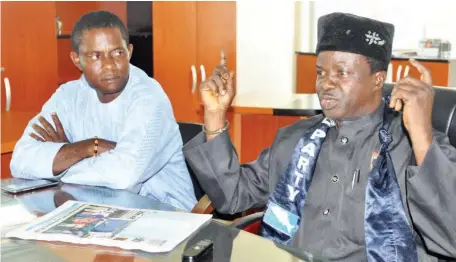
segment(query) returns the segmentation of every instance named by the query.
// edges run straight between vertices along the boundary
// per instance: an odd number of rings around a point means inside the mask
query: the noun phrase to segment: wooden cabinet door
[[[262,150],[272,146],[278,129],[292,124],[301,118],[297,116],[278,116],[259,114],[247,114],[242,116],[241,124],[242,128],[241,134],[242,136],[242,145],[240,150],[241,152],[241,163],[248,163],[257,159]]]
[[[113,13],[117,15],[122,21],[126,26],[127,24],[127,5],[126,1],[102,1],[104,2],[99,2],[99,8]]]
[[[296,62],[296,93],[301,94],[309,94],[316,93],[316,66],[317,56],[313,54],[297,54],[296,57],[297,61]]]
[[[197,3],[197,67],[199,84],[206,78],[211,76],[214,68],[221,63],[221,51],[223,50],[227,59],[227,68],[231,71],[236,72],[236,25],[237,21],[236,14],[236,1],[202,1]],[[199,93],[196,93],[193,98],[195,107],[202,121],[204,115],[202,111],[203,107],[201,105]]]
[[[12,101],[10,110],[21,111],[32,110],[39,111],[46,100],[47,101],[58,86],[57,63],[57,44],[55,20],[55,2],[1,2],[1,66],[5,68],[1,81],[4,77],[8,77],[11,84],[11,93]],[[1,102],[2,110],[4,110],[5,102],[4,90],[1,90],[2,96]]]
[[[98,10],[102,4],[102,2],[94,1],[83,1],[85,2],[77,1],[55,1],[56,10],[56,14],[62,22],[62,34],[71,34],[74,25],[80,17],[86,13],[93,11]]]
[[[443,62],[426,62],[422,61],[421,63],[427,68],[428,68],[431,73],[433,81],[433,85],[436,86],[441,86],[448,87],[449,85],[450,64],[451,63],[442,61]],[[417,78],[418,76],[418,72],[416,69],[412,69],[412,74],[414,70],[415,71],[417,72]]]
[[[193,82],[200,79],[197,73],[196,44],[197,44],[196,33],[197,28],[196,21],[196,2],[164,2],[159,1],[152,4],[153,34],[154,74],[154,78],[160,83],[167,94],[172,104],[175,116],[177,121],[193,122],[200,122],[200,118],[197,113],[193,99],[192,88]],[[194,68],[194,72],[198,78],[194,80],[192,72],[192,65]],[[198,92],[199,81],[195,85],[195,93]]]
[[[199,70],[202,66],[204,66],[207,76],[211,75],[214,67],[220,64],[220,54],[222,49],[223,49],[227,58],[227,66],[229,70],[236,71],[236,1],[203,1],[201,2],[197,2],[197,58]]]
[[[153,30],[154,78],[161,84],[171,101],[177,121],[202,122],[202,115],[198,89],[204,74],[201,70],[203,64],[206,75],[210,76],[214,67],[220,63],[220,51],[224,49],[230,70],[235,70],[236,62],[236,3],[212,1],[204,2],[195,2],[153,2]],[[192,94],[193,81],[196,81],[195,89]],[[192,73],[192,66],[195,71]]]
[[[2,179],[11,178],[10,164],[12,156],[12,153],[3,153],[5,154],[1,154],[1,169],[0,178]]]
[[[3,73],[4,69],[2,64],[1,49],[0,50],[0,95],[1,93],[0,100],[1,110],[4,110],[4,97],[3,80]],[[0,2],[0,19],[1,17],[2,2]],[[1,29],[1,19],[0,21],[0,31]],[[0,45],[1,43],[1,33],[0,35]]]

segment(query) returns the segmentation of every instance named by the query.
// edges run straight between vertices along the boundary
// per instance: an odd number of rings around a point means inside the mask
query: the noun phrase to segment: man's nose
[[[334,89],[336,86],[336,82],[333,75],[328,75],[324,80],[321,86],[321,87],[323,90],[327,90]]]
[[[102,60],[102,67],[105,68],[109,69],[114,67],[115,66],[115,62],[113,58],[110,56],[104,56],[104,58]]]

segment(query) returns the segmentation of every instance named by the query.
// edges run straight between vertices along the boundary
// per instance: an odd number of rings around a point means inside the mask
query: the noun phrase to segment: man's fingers
[[[219,76],[215,76],[212,78],[215,83],[217,86],[218,92],[220,95],[224,95],[226,92],[225,84],[223,82],[221,77]]]
[[[42,126],[46,131],[52,138],[57,138],[56,135],[55,131],[53,127],[44,117],[40,116],[38,119]]]
[[[389,107],[391,108],[395,108],[396,106],[397,101],[398,99],[394,96],[392,95],[390,99]]]
[[[110,149],[112,150],[113,148],[114,150],[117,144],[116,142],[108,141],[107,140]]]
[[[226,80],[230,77],[229,76],[228,69],[226,67],[222,66],[218,65],[220,66],[215,67],[213,71],[213,76],[219,76]]]
[[[401,86],[402,89],[406,89],[411,90],[422,87],[423,86],[423,82],[415,78],[408,76],[404,78],[399,80],[396,84],[396,86]]]
[[[51,114],[52,118],[56,127],[56,130],[59,135],[64,135],[64,132],[63,127],[56,113],[54,112],[52,113]]]
[[[234,97],[235,93],[234,80],[235,73],[233,72],[231,72],[227,81],[226,88],[226,92],[232,97]]]
[[[46,141],[37,135],[33,133],[30,133],[30,136],[34,139],[40,142],[44,142]]]
[[[398,82],[401,87],[401,89],[406,89],[411,91],[415,91],[425,92],[427,96],[433,96],[435,89],[433,86],[428,84],[423,81],[411,77],[407,77],[403,79],[402,79]]]
[[[46,130],[39,126],[40,125],[34,124],[33,123],[32,128],[46,141],[52,141],[51,137],[50,136],[46,131]]]
[[[216,84],[213,80],[212,77],[211,78],[207,80],[207,85],[211,91],[214,96],[218,96],[218,88]]]
[[[222,67],[226,67],[226,56],[224,51],[222,48],[221,52],[220,57],[221,55],[220,64]]]
[[[391,108],[395,108],[396,106],[397,100],[399,99],[395,96],[395,92],[396,93],[398,88],[397,87],[397,83],[393,88],[391,94],[389,106]]]
[[[392,92],[391,98],[390,107],[395,109],[396,111],[400,111],[402,107],[416,95],[417,90],[407,88],[409,87],[405,85],[398,85],[397,87],[396,85],[394,92]]]
[[[397,95],[395,96],[392,95],[390,101],[389,107],[396,111],[400,111],[401,109],[403,104],[401,99]]]
[[[397,99],[396,102],[395,107],[394,105],[394,110],[396,111],[400,111],[402,109],[403,103],[401,99]]]
[[[393,89],[391,93],[391,95],[389,107],[397,111],[399,110],[395,109],[402,106],[402,102],[400,98],[397,94],[397,93],[399,89],[398,83],[397,82]]]
[[[409,59],[410,63],[420,72],[422,81],[429,85],[432,85],[432,77],[430,71],[422,64],[416,60],[414,59]]]
[[[416,92],[420,90],[421,87],[422,89],[423,84],[421,81],[414,78],[408,76],[398,81],[395,85],[391,93],[390,106],[392,108],[394,108],[397,102],[398,97],[396,93],[402,90],[404,90],[412,92]]]
[[[212,79],[214,81],[218,88],[219,90],[222,86],[223,88],[224,82],[223,84],[222,80],[221,76],[216,75],[218,76],[213,76]]]

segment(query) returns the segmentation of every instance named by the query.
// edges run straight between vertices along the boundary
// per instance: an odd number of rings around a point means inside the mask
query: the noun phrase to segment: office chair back
[[[184,146],[187,143],[202,131],[202,124],[195,123],[179,122],[178,123],[183,142]],[[192,181],[195,193],[196,199],[200,200],[205,194],[200,185],[196,177],[196,176],[190,166],[186,160],[186,164],[190,174]]]

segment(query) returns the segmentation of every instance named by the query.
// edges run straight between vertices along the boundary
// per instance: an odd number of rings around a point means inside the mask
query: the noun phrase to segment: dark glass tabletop
[[[258,236],[231,227],[224,222],[213,219],[210,223],[201,228],[172,251],[167,253],[150,253],[139,251],[122,250],[117,248],[89,245],[81,245],[59,242],[35,241],[3,238],[4,234],[9,228],[2,229],[1,248],[1,261],[19,261],[23,262],[30,261],[158,261],[182,261],[182,254],[185,249],[203,239],[211,239],[214,244],[213,253],[203,261],[322,261],[303,251],[279,245]],[[2,191],[1,200],[1,207],[17,205],[36,215],[41,216],[53,210],[68,200],[74,200],[122,207],[184,212],[166,204],[127,191],[96,187],[67,184],[56,186],[21,194],[12,195]],[[1,180],[2,187],[13,180]]]

